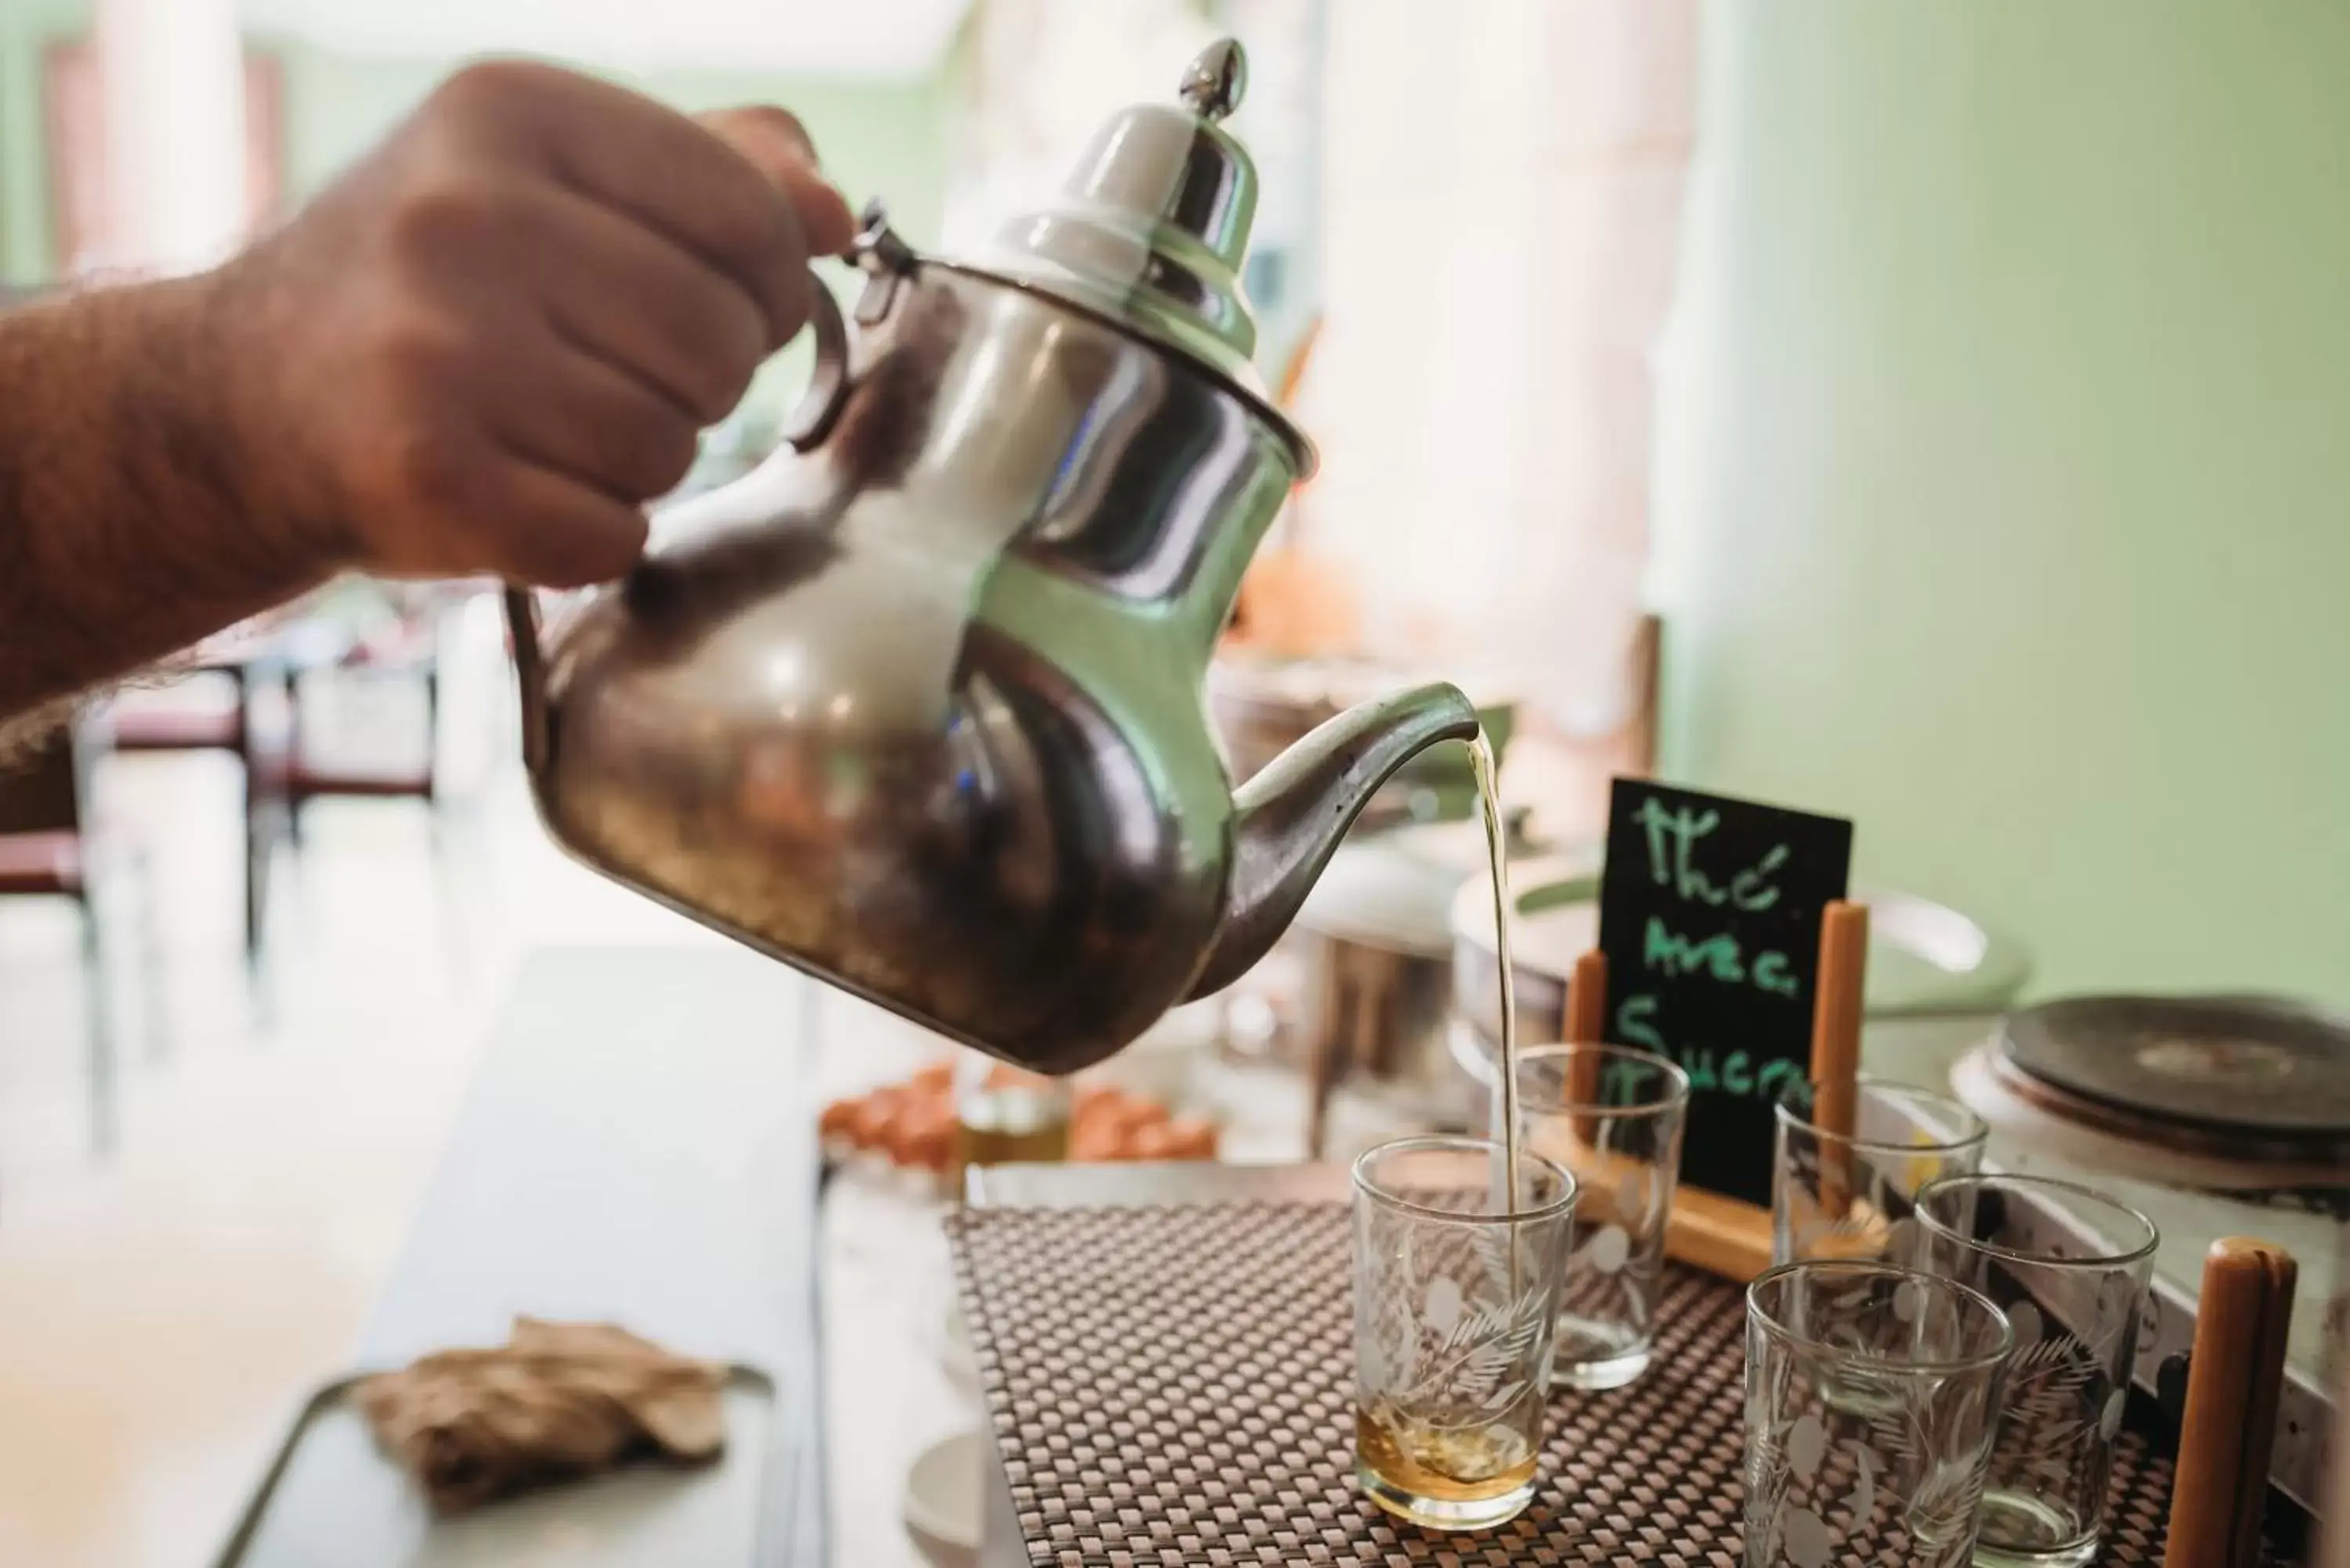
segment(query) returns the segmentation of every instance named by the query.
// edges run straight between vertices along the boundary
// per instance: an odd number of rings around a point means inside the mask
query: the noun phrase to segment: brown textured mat
[[[1669,1275],[1658,1362],[1638,1384],[1613,1394],[1555,1396],[1537,1498],[1522,1518],[1493,1532],[1442,1536],[1394,1521],[1359,1496],[1353,1471],[1350,1230],[1343,1204],[1238,1203],[1158,1208],[970,1210],[950,1220],[961,1288],[1016,1515],[1035,1568],[1234,1568],[1315,1563],[1442,1568],[1650,1563],[1661,1568],[1740,1568],[1742,1448],[1742,1291],[1721,1279],[1674,1266]],[[2140,1435],[2125,1432],[2116,1458],[2106,1564],[2158,1564],[2170,1470]]]

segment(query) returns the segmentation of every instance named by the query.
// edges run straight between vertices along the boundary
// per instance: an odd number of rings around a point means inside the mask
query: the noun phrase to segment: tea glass
[[[1577,1243],[1567,1261],[1557,1321],[1551,1385],[1591,1392],[1621,1387],[1636,1380],[1650,1364],[1668,1226],[1676,1185],[1691,1081],[1680,1066],[1652,1052],[1614,1044],[1572,1044],[1523,1049],[1517,1068],[1523,1147],[1559,1163],[1574,1176],[1579,1189]]]
[[[1983,1120],[1960,1100],[1921,1088],[1863,1077],[1856,1085],[1854,1122],[1848,1130],[1825,1128],[1814,1120],[1814,1085],[1801,1079],[1789,1084],[1777,1101],[1773,1178],[1773,1254],[1774,1263],[1820,1258],[1875,1259],[1906,1263],[1916,1196],[1928,1183],[1943,1176],[1973,1173],[1981,1168],[1989,1129]]]
[[[1745,1563],[1748,1568],[1823,1568],[1829,1563],[1900,1563],[1905,1568],[1965,1568],[1975,1550],[1979,1506],[2012,1340],[2007,1320],[1987,1298],[1952,1281],[1874,1261],[1819,1260],[1781,1265],[1756,1278],[1747,1293]]]
[[[2039,1178],[1999,1175],[1946,1178],[1918,1194],[1914,1259],[1919,1269],[1969,1285],[1999,1304],[2011,1321],[2015,1345],[1983,1505],[1978,1562],[2003,1568],[2078,1568],[2095,1559],[2102,1537],[2112,1451],[2126,1412],[2130,1372],[2159,1236],[2152,1220],[2114,1199],[2078,1184]]]
[[[1446,1531],[1491,1528],[1515,1517],[1532,1498],[1541,1444],[1560,1288],[1572,1240],[1577,1189],[1574,1176],[1551,1159],[1521,1151],[1514,1183],[1503,1183],[1504,1154],[1500,1142],[1464,1137],[1419,1137],[1388,1142],[1362,1155],[1353,1166],[1357,1475],[1367,1496],[1381,1509],[1424,1527]]]

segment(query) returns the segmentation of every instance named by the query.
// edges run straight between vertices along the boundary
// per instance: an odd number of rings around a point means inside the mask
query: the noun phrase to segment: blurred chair
[[[208,706],[129,693],[112,704],[116,750],[127,753],[213,751],[234,757],[242,769],[244,798],[244,932],[246,961],[265,1017],[273,1004],[264,969],[273,871],[279,847],[301,850],[305,806],[322,797],[413,799],[437,808],[443,795],[440,762],[442,631],[450,608],[484,588],[480,583],[411,587],[344,579],[284,611],[208,639],[176,667],[183,678],[173,696],[184,699],[192,681],[207,680],[233,685],[233,699]],[[414,682],[422,697],[424,739],[420,756],[386,765],[381,759],[352,759],[318,746],[317,706],[335,695],[327,686],[355,680]]]
[[[265,834],[259,825],[267,806],[256,764],[273,720],[283,728],[284,693],[289,685],[276,636],[266,628],[241,628],[201,649],[188,668],[187,681],[229,682],[233,694],[228,705],[187,706],[130,694],[112,704],[113,750],[124,753],[218,751],[237,759],[244,797],[244,858],[243,931],[248,968],[257,965],[265,905]]]
[[[104,720],[90,716],[0,763],[0,898],[52,898],[71,900],[80,919],[94,1147],[109,1150],[116,1137],[116,1048],[113,974],[109,951],[108,885],[123,873],[143,869],[134,847],[121,838],[102,836],[93,829],[90,784],[94,762],[107,747]],[[140,889],[146,996],[156,1050],[162,1046],[159,947],[155,938],[151,889]]]
[[[285,661],[286,720],[281,736],[269,736],[255,750],[255,888],[266,888],[276,851],[282,845],[299,855],[303,847],[305,807],[322,798],[411,800],[427,806],[436,878],[447,874],[442,733],[444,639],[454,609],[483,589],[479,584],[443,584],[428,587],[365,584],[365,610],[346,602],[340,618],[325,617],[343,632],[331,658],[318,656],[324,639],[307,655]],[[355,683],[413,684],[422,701],[421,742],[411,755],[351,754],[350,735],[333,736],[331,701],[351,698]]]
[[[300,849],[300,808],[314,799],[328,796],[416,800],[436,807],[440,803],[440,732],[442,603],[436,599],[405,609],[393,628],[355,644],[336,662],[307,672],[389,682],[415,681],[424,704],[421,755],[404,764],[359,763],[321,755],[306,729],[300,670],[292,675],[284,750],[273,758],[275,789],[286,812],[286,827],[292,845]]]
[[[452,975],[466,974],[473,948],[463,938],[452,834],[460,826],[463,794],[451,789],[445,768],[444,692],[453,637],[464,606],[496,584],[460,582],[421,586],[372,585],[380,614],[356,628],[339,659],[298,669],[290,679],[285,743],[263,757],[267,815],[264,818],[262,881],[268,879],[268,857],[281,843],[299,857],[305,846],[305,807],[323,798],[413,801],[424,806],[432,876]],[[390,716],[359,710],[356,724],[350,705],[369,701],[368,686],[411,689],[421,700],[421,724],[373,722]]]

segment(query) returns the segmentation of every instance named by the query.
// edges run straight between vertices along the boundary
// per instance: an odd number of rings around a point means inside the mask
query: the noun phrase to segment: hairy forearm
[[[255,437],[234,415],[238,371],[222,335],[217,275],[75,295],[0,314],[0,732],[26,715],[159,659],[319,582],[338,566],[332,551],[256,501]]]
[[[693,462],[697,432],[736,403],[758,365],[807,319],[809,256],[840,252],[856,225],[795,119],[777,109],[735,110],[700,125],[639,94],[539,64],[488,61],[456,73],[382,142],[286,223],[213,274],[81,296],[0,315],[0,744],[29,712],[140,669],[348,567],[390,576],[487,576],[557,588],[612,580],[639,560],[647,534],[642,503],[671,491]]]

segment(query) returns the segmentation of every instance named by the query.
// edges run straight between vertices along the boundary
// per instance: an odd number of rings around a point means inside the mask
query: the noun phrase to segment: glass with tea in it
[[[955,1129],[949,1174],[952,1191],[961,1191],[964,1171],[972,1167],[1014,1163],[1054,1163],[1068,1158],[1073,1093],[1068,1080],[1035,1074],[967,1052],[958,1061],[955,1077]]]
[[[1577,1186],[1567,1170],[1536,1153],[1518,1154],[1513,1180],[1498,1140],[1430,1136],[1392,1141],[1363,1155],[1353,1169],[1357,1478],[1377,1507],[1425,1528],[1448,1531],[1490,1529],[1516,1516],[1532,1500],[1541,1448],[1560,1293],[1573,1233]]]

